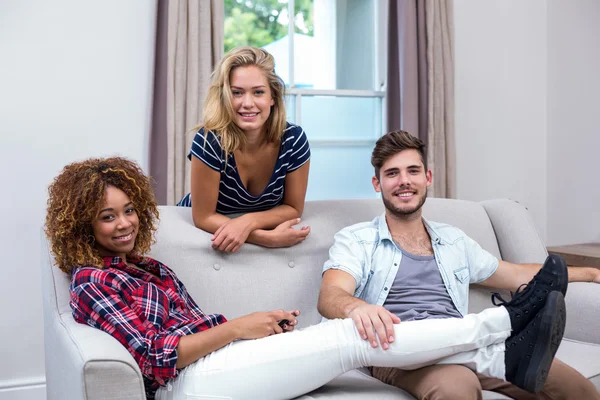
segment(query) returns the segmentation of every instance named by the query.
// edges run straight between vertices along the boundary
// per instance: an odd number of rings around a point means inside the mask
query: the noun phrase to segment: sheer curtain
[[[210,74],[223,53],[223,36],[224,6],[221,0],[183,0],[175,1],[159,0],[158,5],[153,122],[150,145],[150,173],[156,181],[156,193],[160,204],[174,205],[190,188],[190,162],[186,159],[195,131],[191,130],[202,120],[202,103],[210,82]]]
[[[454,37],[453,14],[453,2],[449,0],[442,1],[436,0],[426,0],[426,14],[428,78],[428,162],[430,167],[434,172],[434,180],[429,194],[434,197],[455,197],[456,185],[456,174],[454,116]]]
[[[388,59],[387,125],[388,131],[402,129],[418,137],[428,145],[428,163],[433,172],[433,184],[428,193],[433,197],[455,197],[455,147],[454,124],[454,59],[453,4],[452,0],[399,0],[389,2]]]

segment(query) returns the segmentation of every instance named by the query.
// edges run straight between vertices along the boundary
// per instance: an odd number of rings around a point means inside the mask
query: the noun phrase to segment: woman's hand
[[[251,217],[247,215],[244,215],[237,218],[231,219],[219,227],[211,239],[213,248],[225,252],[236,252],[246,241],[251,232],[254,230],[254,225]]]
[[[279,321],[278,325],[282,328],[284,333],[293,331],[298,323],[297,319],[289,320],[288,319],[284,319]],[[295,317],[297,317],[301,314],[299,310],[290,310],[292,311],[287,311]]]
[[[284,247],[291,247],[305,240],[310,232],[310,227],[304,226],[300,229],[293,228],[293,225],[300,223],[300,218],[295,218],[284,222],[279,225],[274,229],[266,233],[268,240],[267,247],[279,248]]]
[[[230,321],[230,323],[235,324],[237,331],[237,337],[240,339],[257,339],[276,334],[292,331],[297,324],[296,317],[300,314],[299,310],[286,311],[282,310],[276,310],[274,311],[253,313]],[[280,322],[287,320],[280,327]]]

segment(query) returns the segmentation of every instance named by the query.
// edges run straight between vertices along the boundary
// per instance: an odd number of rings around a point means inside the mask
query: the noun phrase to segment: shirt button
[[[384,290],[387,291],[388,291],[388,287],[384,287]]]
[[[399,264],[395,263],[392,265],[396,266]]]
[[[292,261],[291,260],[288,264],[288,265],[290,268],[294,268],[295,267],[295,263]]]
[[[218,271],[218,270],[222,269],[221,268],[220,264],[214,264],[213,268]]]

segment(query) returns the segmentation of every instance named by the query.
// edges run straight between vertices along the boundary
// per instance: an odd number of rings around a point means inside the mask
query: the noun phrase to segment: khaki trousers
[[[482,390],[486,390],[500,393],[517,400],[543,399],[556,400],[562,399],[583,400],[600,400],[600,395],[593,384],[576,370],[557,359],[555,359],[552,365],[545,385],[540,393],[534,394],[525,391],[503,380],[487,377],[476,373],[462,365],[434,365],[411,371],[390,368],[372,367],[373,376],[387,384],[400,388],[408,392],[420,400],[459,400],[482,399]]]

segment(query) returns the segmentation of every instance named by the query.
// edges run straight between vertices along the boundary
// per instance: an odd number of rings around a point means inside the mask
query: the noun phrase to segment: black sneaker
[[[560,291],[565,297],[567,292],[568,282],[568,275],[567,264],[561,256],[556,254],[549,254],[541,268],[531,281],[536,282],[538,286],[543,286],[544,290],[553,291],[553,290]]]
[[[563,336],[566,322],[566,311],[563,294],[558,291],[554,291],[549,294],[545,305],[541,310],[522,332],[507,341],[505,353],[506,380],[527,391],[534,393],[539,392],[544,385],[552,362]]]
[[[506,307],[510,317],[512,330],[511,337],[519,333],[535,316],[544,305],[548,294],[554,291],[558,291],[565,295],[567,290],[568,280],[568,272],[566,264],[560,255],[550,254],[538,272],[529,283],[520,287],[512,296],[511,300],[507,302],[497,293],[493,293],[492,298],[493,305],[502,305]]]

